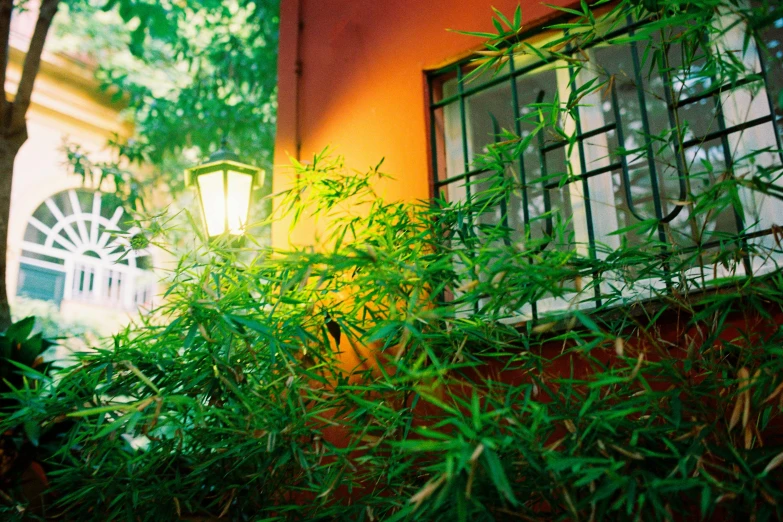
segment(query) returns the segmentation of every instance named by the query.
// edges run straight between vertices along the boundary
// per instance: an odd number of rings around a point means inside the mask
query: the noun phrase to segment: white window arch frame
[[[62,301],[75,301],[93,304],[119,310],[135,311],[141,306],[151,307],[156,285],[154,274],[149,270],[140,267],[139,260],[143,258],[152,259],[148,249],[131,249],[129,238],[141,231],[137,226],[123,231],[120,225],[127,214],[121,205],[116,207],[108,219],[101,211],[105,201],[105,193],[83,189],[69,189],[50,196],[43,201],[28,220],[27,227],[33,227],[45,237],[42,242],[31,241],[26,238],[22,243],[21,264],[65,273]],[[47,208],[56,221],[51,227],[34,216],[43,207]],[[87,206],[80,201],[79,192],[92,194],[91,202]],[[72,208],[61,209],[56,200],[64,195]]]

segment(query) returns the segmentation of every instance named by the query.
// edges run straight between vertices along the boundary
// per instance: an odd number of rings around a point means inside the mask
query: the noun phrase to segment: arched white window
[[[128,217],[113,195],[85,190],[68,190],[54,195],[43,202],[29,219],[22,247],[17,295],[59,303],[63,300],[72,300],[92,303],[117,309],[133,310],[142,305],[149,305],[154,294],[155,278],[149,270],[151,265],[149,254],[146,250],[130,250],[127,237],[117,237],[118,233],[134,234],[137,230],[126,225]]]

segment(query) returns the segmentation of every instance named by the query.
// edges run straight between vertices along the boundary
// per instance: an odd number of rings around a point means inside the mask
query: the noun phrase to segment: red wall
[[[286,166],[289,155],[305,160],[329,145],[346,158],[348,168],[365,169],[385,157],[384,171],[397,179],[382,186],[382,193],[391,199],[415,200],[429,197],[429,172],[425,71],[462,57],[483,43],[481,39],[458,34],[448,30],[492,31],[492,5],[511,17],[519,1],[509,0],[282,0],[280,33],[278,126],[275,153],[274,187],[276,192],[287,186]],[[305,225],[290,239],[286,222],[281,222],[273,229],[273,242],[280,247],[286,246],[289,239],[298,244],[309,243],[313,233],[312,224]],[[538,1],[523,2],[523,20],[528,27],[540,24],[543,18],[552,14],[552,10]],[[567,4],[567,0],[552,3]]]

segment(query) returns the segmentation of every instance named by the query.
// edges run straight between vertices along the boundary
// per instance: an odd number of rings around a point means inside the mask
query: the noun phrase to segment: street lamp
[[[253,187],[262,185],[264,174],[263,169],[242,163],[237,154],[227,149],[225,139],[219,149],[209,157],[206,163],[185,170],[186,185],[196,185],[201,209],[208,236],[213,237],[228,233],[239,236],[247,225]]]

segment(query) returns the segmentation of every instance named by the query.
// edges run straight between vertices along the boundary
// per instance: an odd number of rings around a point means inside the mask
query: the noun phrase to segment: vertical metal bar
[[[664,227],[661,221],[663,217],[663,212],[656,166],[655,163],[655,156],[650,137],[652,135],[647,112],[646,99],[644,88],[643,78],[641,72],[641,66],[638,54],[638,48],[636,42],[632,40],[631,47],[631,53],[639,105],[646,150],[651,187],[656,218],[660,221],[657,226],[659,240],[663,243],[667,242]],[[633,37],[634,33],[633,29],[629,29],[629,36]],[[632,20],[628,17],[627,23],[631,24]]]
[[[593,227],[592,212],[590,200],[589,179],[582,178],[583,193],[585,209],[585,216],[588,234],[588,249],[589,257],[594,260],[596,259],[594,230]],[[581,173],[587,172],[583,139],[577,139]],[[573,67],[569,64],[568,67],[570,82],[570,87],[572,92],[577,89],[576,74]],[[581,123],[578,114],[578,106],[573,109],[577,112],[577,117],[574,118],[575,122],[577,138],[582,135]],[[594,284],[596,307],[600,307],[601,303],[601,299],[600,284]],[[593,275],[594,279],[598,275],[594,273]]]
[[[465,102],[462,67],[458,63],[457,68],[457,84],[459,100],[461,134],[462,140],[463,160],[464,172],[469,172],[468,142],[467,135],[467,122],[465,106]],[[471,197],[472,197],[470,184],[471,180],[471,176],[465,176],[466,209],[469,228],[465,238],[468,240],[474,235],[474,227],[473,218],[471,210]],[[474,256],[472,246],[469,241],[468,248],[468,256],[472,259]],[[476,301],[473,308],[475,313],[478,313],[480,302]],[[470,271],[475,275],[474,270]]]
[[[679,198],[683,202],[687,197],[688,192],[686,183],[688,176],[688,171],[682,156],[683,152],[679,136],[680,129],[677,116],[674,111],[676,110],[671,94],[673,91],[673,86],[669,72],[664,59],[664,54],[668,52],[668,48],[662,43],[661,56],[658,63],[659,70],[664,82],[664,94],[666,103],[670,129],[677,133],[677,139],[674,144],[675,154],[675,159],[679,176],[680,193]]]
[[[545,235],[551,239],[553,232],[553,227],[551,211],[551,200],[548,189],[543,182],[541,183],[544,202],[544,212],[546,216],[545,223]],[[545,151],[543,150],[545,146],[544,137],[542,133],[538,131],[537,135],[539,160],[541,168],[541,179],[546,179],[548,175],[548,170]],[[537,102],[540,103],[540,101],[545,95],[545,91],[540,91],[537,98]],[[546,248],[546,245],[541,248]]]
[[[644,137],[655,215],[658,221],[657,226],[658,238],[661,245],[661,254],[663,258],[662,268],[666,276],[664,281],[667,287],[670,287],[669,275],[669,264],[666,259],[668,254],[665,246],[667,242],[665,227],[663,221],[663,212],[657,168],[655,162],[655,152],[652,145],[651,135],[652,135],[647,109],[646,98],[640,60],[636,41],[631,41],[631,55],[637,94]],[[632,37],[634,33],[632,17],[628,16],[625,22],[630,26],[628,35]],[[616,124],[619,130],[621,126],[621,117],[618,106],[616,110]],[[664,89],[668,96],[668,86],[664,79]],[[630,185],[630,175],[623,181]],[[682,176],[682,170],[678,170],[678,176]],[[630,194],[630,186],[625,193]],[[667,107],[669,105],[667,97]],[[670,113],[670,122],[672,121]]]
[[[440,194],[437,193],[439,189],[437,184],[439,171],[437,139],[436,114],[437,109],[433,107],[434,102],[433,87],[433,78],[429,75],[427,79],[428,91],[429,110],[430,122],[430,134],[432,161],[432,175],[431,204],[435,207],[439,208]],[[440,292],[437,299],[444,303],[446,303],[445,290]]]
[[[459,99],[461,139],[462,141],[463,163],[463,168],[465,173],[469,172],[468,140],[467,135],[467,122],[463,81],[463,74],[461,66],[458,63],[456,76],[457,80],[457,87]],[[473,234],[473,218],[471,210],[471,197],[472,197],[470,184],[472,176],[467,175],[464,179],[465,187],[467,220],[469,227],[466,239]]]
[[[532,236],[530,221],[528,197],[526,175],[524,161],[524,157],[525,151],[520,151],[518,158],[517,165],[522,197],[522,206],[524,223],[523,236],[526,240]],[[520,120],[520,109],[518,93],[516,83],[514,60],[513,57],[509,60],[510,77],[509,75],[512,98],[512,108],[514,116],[515,132],[518,138],[522,139],[521,134],[522,132]],[[533,300],[531,307],[533,321],[537,321],[538,316],[537,311],[537,303]],[[533,262],[531,258],[528,258],[529,263]],[[544,164],[542,162],[542,169]]]
[[[463,79],[463,75],[461,67],[457,66],[457,84],[459,100],[461,133],[463,157],[463,162],[464,172],[469,172],[468,140],[467,135],[467,127]],[[469,182],[471,181],[469,177],[465,179],[466,195],[467,199],[470,200],[471,194]]]
[[[668,46],[664,43],[662,34],[661,45],[661,51],[658,64],[658,69],[663,79],[664,85],[664,95],[667,106],[667,111],[670,129],[675,132],[675,141],[674,145],[675,159],[678,172],[679,190],[679,201],[686,201],[689,196],[689,188],[690,182],[688,176],[688,170],[683,160],[683,153],[678,114],[674,113],[677,110],[672,99],[673,87],[667,64],[668,60]],[[662,219],[665,222],[669,222],[678,214],[683,210],[684,206],[678,206]],[[668,276],[669,272],[667,259],[664,259],[663,267],[665,272]],[[666,277],[664,282],[669,290],[672,286],[670,277]],[[674,249],[674,244],[670,246]],[[667,243],[664,239],[663,243]],[[662,255],[666,256],[666,252]]]
[[[505,178],[505,165],[503,165],[504,171],[501,175],[503,180],[504,194],[500,201],[501,213],[501,223],[508,231],[509,227],[507,197],[508,191],[505,190],[506,183]],[[493,129],[493,142],[496,144],[500,142],[499,138],[500,130],[499,124],[496,118],[490,113]],[[511,242],[507,232],[504,236],[504,245],[510,246]]]
[[[524,158],[524,151],[522,151],[518,158],[517,167],[519,171],[519,179],[521,187],[523,212],[525,231],[525,236],[529,235],[529,216],[528,199]],[[520,108],[517,88],[514,74],[514,62],[513,58],[509,60],[510,70],[510,83],[512,98],[512,107],[514,115],[515,131],[516,135],[521,139],[522,132],[519,113]]]
[[[719,129],[722,133],[721,138],[720,137],[727,171],[733,178],[734,174],[734,165],[733,156],[726,131],[726,125],[720,97],[720,93],[716,93],[713,98]],[[742,218],[737,211],[733,204],[732,211],[737,229],[737,238],[740,239],[741,249],[743,253],[743,262],[747,276],[752,276],[752,265],[750,261],[746,240],[742,238],[742,234],[745,228]],[[717,78],[712,73],[711,78],[715,85],[717,82]],[[704,227],[708,226],[705,222]]]
[[[781,136],[783,129],[779,128],[775,110],[775,104],[769,89],[770,85],[765,60],[761,51],[757,49],[757,55],[759,60],[761,75],[764,86],[766,92],[771,116],[772,116],[772,123],[778,149],[778,154],[783,166],[783,139]]]
[[[437,139],[436,116],[437,109],[433,108],[434,101],[433,90],[433,85],[432,78],[428,76],[427,87],[428,85],[428,93],[430,124],[430,143],[432,159],[431,167],[432,165],[432,184],[431,193],[432,201],[435,202],[438,200],[437,188],[437,184],[439,172]]]
[[[627,204],[632,215],[640,221],[644,221],[645,217],[636,210],[632,194],[630,188],[631,183],[629,169],[626,154],[621,154],[620,159],[622,170],[623,187]],[[612,103],[615,120],[615,127],[617,131],[619,147],[625,148],[625,139],[619,106],[619,102],[617,94],[616,84],[613,84],[611,89]]]

